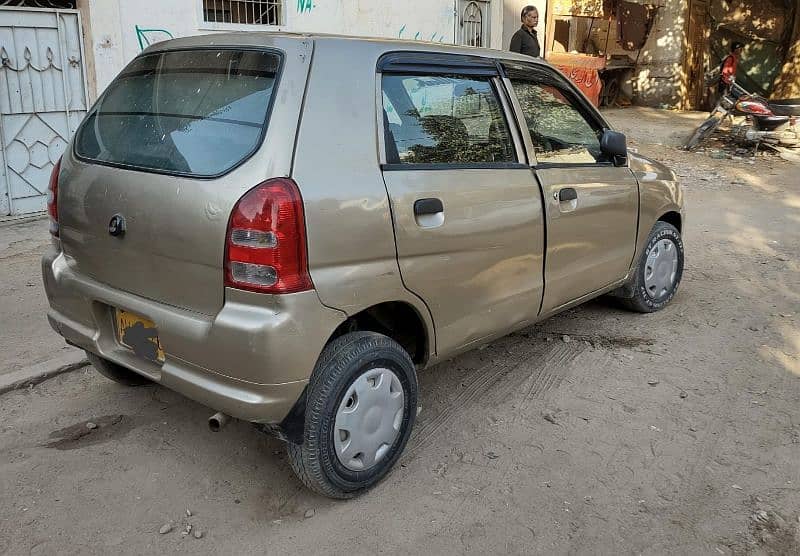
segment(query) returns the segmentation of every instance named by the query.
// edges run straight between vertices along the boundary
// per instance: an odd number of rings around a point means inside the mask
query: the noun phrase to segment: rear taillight
[[[298,187],[292,179],[276,178],[262,183],[245,194],[234,207],[227,230],[225,264],[225,286],[263,293],[281,294],[292,293],[311,289],[312,285],[307,266],[307,250],[303,204]]]
[[[49,230],[52,236],[59,237],[58,208],[58,181],[61,162],[61,158],[59,158],[52,170],[49,182],[47,194],[47,209],[50,221]]]

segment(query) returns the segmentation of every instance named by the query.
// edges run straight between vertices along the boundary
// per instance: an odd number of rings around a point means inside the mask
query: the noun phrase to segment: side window
[[[548,163],[592,163],[605,161],[600,146],[599,132],[584,117],[581,113],[558,88],[545,84],[539,84],[529,81],[511,79],[512,86],[522,108],[531,137],[537,161]]]
[[[424,75],[399,75],[387,74],[382,77],[383,109],[388,123],[386,133],[388,162],[411,164],[479,164],[516,162],[516,155],[508,126],[495,90],[489,78]]]
[[[402,122],[396,110],[391,102],[384,92],[383,94],[383,100],[384,112],[389,123],[396,125],[401,125]]]

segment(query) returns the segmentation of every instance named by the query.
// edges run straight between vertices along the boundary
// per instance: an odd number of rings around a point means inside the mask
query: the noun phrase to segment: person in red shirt
[[[721,68],[720,81],[718,87],[718,92],[722,94],[726,93],[735,80],[739,59],[743,51],[745,45],[740,42],[733,42],[731,46],[731,53],[721,62]]]

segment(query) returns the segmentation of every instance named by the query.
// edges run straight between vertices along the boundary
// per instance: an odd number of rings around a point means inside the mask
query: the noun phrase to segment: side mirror
[[[628,152],[626,140],[626,136],[622,133],[607,129],[605,129],[601,139],[601,151],[612,160],[615,166],[624,166],[627,164]]]

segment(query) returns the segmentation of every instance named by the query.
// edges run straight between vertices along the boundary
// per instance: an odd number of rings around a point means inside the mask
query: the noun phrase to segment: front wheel
[[[324,349],[310,380],[306,396],[305,420],[302,444],[287,443],[287,450],[293,470],[306,486],[322,495],[341,499],[352,498],[380,481],[393,467],[407,443],[416,415],[418,388],[414,364],[406,351],[391,338],[372,332],[352,332],[337,338]]]
[[[685,150],[692,150],[709,137],[720,125],[722,121],[722,118],[717,116],[712,116],[702,123],[695,131],[685,145]]]
[[[658,311],[665,307],[673,298],[681,281],[684,267],[684,247],[680,233],[675,227],[668,223],[659,221],[652,230],[645,249],[634,271],[632,286],[633,296],[622,301],[627,308],[637,312],[648,313]]]

